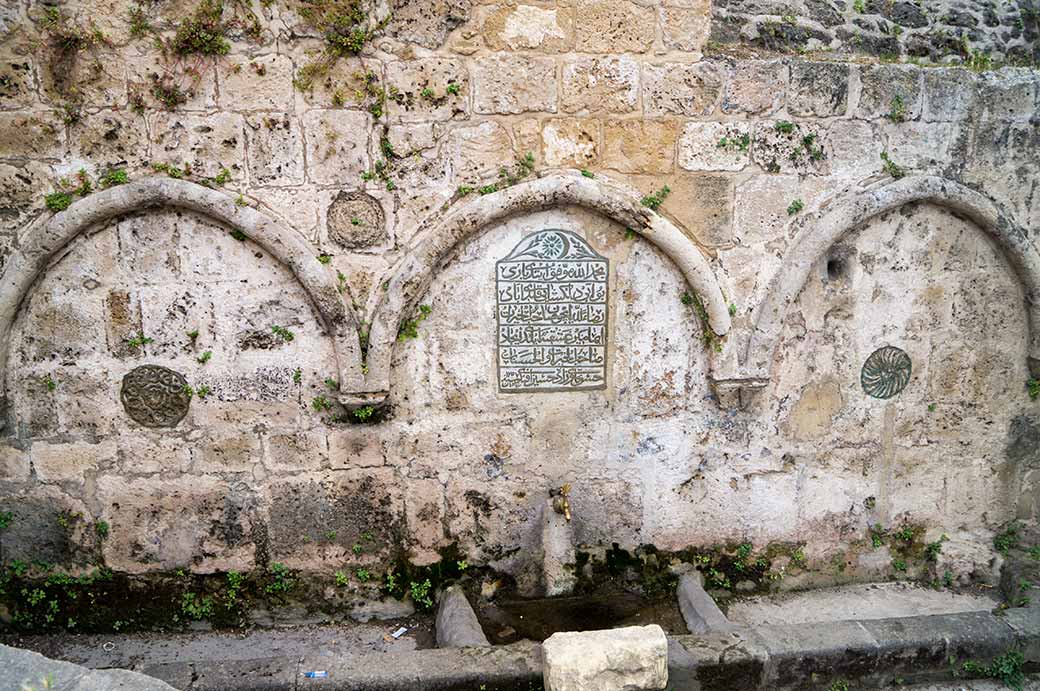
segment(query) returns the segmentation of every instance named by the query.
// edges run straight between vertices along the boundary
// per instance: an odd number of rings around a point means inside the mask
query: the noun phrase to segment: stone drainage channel
[[[144,666],[141,674],[120,670],[91,670],[20,649],[0,646],[0,689],[49,688],[31,685],[47,678],[51,688],[85,691],[96,689],[218,691],[329,689],[359,691],[437,690],[452,691],[532,690],[573,691],[707,690],[876,688],[984,676],[991,661],[1016,650],[1023,657],[1019,669],[1026,674],[1040,672],[1040,606],[1012,607],[1001,612],[975,611],[905,617],[748,626],[730,622],[704,589],[697,571],[681,576],[677,590],[678,606],[691,634],[667,636],[658,625],[554,634],[540,644],[528,641],[498,646],[490,645],[463,590],[454,585],[441,592],[436,620],[437,648],[405,652],[275,657],[260,660],[188,661]],[[967,659],[977,663],[965,670]]]

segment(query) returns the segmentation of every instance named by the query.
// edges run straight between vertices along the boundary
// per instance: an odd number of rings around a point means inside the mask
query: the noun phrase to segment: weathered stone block
[[[318,470],[326,465],[328,456],[327,438],[323,431],[267,435],[264,441],[264,462],[267,468],[273,472],[289,470]]]
[[[309,178],[313,182],[323,185],[356,185],[361,174],[369,168],[369,158],[366,150],[370,123],[370,117],[367,113],[352,111],[312,110],[303,115],[303,129],[307,132],[306,145]]]
[[[28,452],[6,443],[0,445],[0,481],[7,482],[24,482],[29,480],[30,474],[30,457]]]
[[[512,114],[541,111],[557,112],[556,70],[555,63],[551,58],[532,58],[508,55],[493,55],[477,60],[473,67],[474,112],[486,114]]]
[[[930,123],[918,122],[892,123],[888,122],[881,125],[881,129],[892,157],[897,158],[900,166],[916,169],[940,169],[946,167],[955,160],[963,160],[968,144],[968,132],[955,123]]]
[[[157,109],[165,107],[154,97],[153,89],[157,80],[167,74],[167,67],[160,52],[149,46],[137,50],[131,45],[126,51],[126,65],[128,89],[128,98],[139,98]],[[208,69],[202,72],[198,79],[182,79],[169,82],[183,90],[185,102],[177,106],[178,112],[211,110],[217,106],[216,70]]]
[[[213,473],[250,472],[261,463],[262,451],[260,440],[252,434],[241,433],[225,436],[217,436],[199,443],[194,454],[194,469],[196,473]]]
[[[565,52],[573,48],[575,42],[574,9],[569,7],[547,7],[530,4],[519,4],[494,7],[485,19],[482,30],[485,42],[492,51],[511,50],[536,50],[548,53]]]
[[[271,53],[252,57],[234,55],[227,59],[228,63],[217,70],[220,106],[225,110],[244,111],[262,110],[283,112],[292,110],[295,97],[293,83],[293,62],[288,56]]]
[[[904,120],[917,120],[921,113],[921,90],[922,70],[913,66],[886,65],[865,66],[860,67],[861,94],[855,115],[868,119],[896,116]]]
[[[334,469],[342,469],[380,466],[384,464],[385,458],[381,438],[368,427],[360,426],[352,428],[332,430],[328,436],[328,440],[330,467]]]
[[[830,147],[824,139],[822,128],[814,123],[792,123],[788,121],[759,122],[753,138],[752,151],[753,160],[769,173],[790,173],[825,175],[829,173],[829,158]]]
[[[35,442],[32,447],[31,456],[34,470],[39,479],[46,482],[59,482],[63,481],[82,482],[86,472],[100,470],[114,463],[116,456],[115,442],[110,441],[99,444],[93,444],[81,442],[61,443]]]
[[[99,111],[101,112],[84,115],[74,130],[71,142],[71,154],[91,163],[97,173],[104,173],[109,167],[128,167],[131,174],[149,162],[149,143],[145,120],[142,116],[118,111]]]
[[[679,607],[684,620],[690,633],[697,634],[704,634],[710,632],[724,631],[730,629],[731,625],[712,598],[703,588],[703,578],[698,570],[683,574],[680,578],[676,591]]]
[[[671,191],[662,207],[670,217],[674,218],[685,231],[693,235],[698,243],[714,247],[734,244],[734,225],[732,219],[733,180],[730,176],[679,172],[667,181]],[[648,179],[639,183],[640,190],[647,194],[656,192],[660,183],[656,180]],[[681,388],[679,378],[674,382]]]
[[[598,156],[600,133],[600,124],[598,120],[569,118],[551,120],[544,125],[541,132],[542,155],[545,165],[583,168],[595,162]]]
[[[40,192],[48,190],[52,175],[50,167],[34,160],[18,165],[0,164],[0,195],[5,201],[6,213],[0,215],[0,230],[9,233],[22,227],[28,218],[44,209],[44,199]],[[5,264],[9,252],[5,243],[1,266]]]
[[[614,120],[604,124],[604,152],[602,162],[605,167],[624,173],[666,173],[671,171],[675,156],[675,144],[678,133],[678,123],[673,121],[630,120]]]
[[[102,507],[101,516],[110,526],[110,533],[103,546],[106,566],[130,574],[187,567],[201,573],[231,570],[247,571],[253,568],[255,547],[252,543],[250,522],[255,519],[255,500],[250,490],[243,484],[230,485],[219,478],[198,474],[174,478],[127,478],[107,476],[98,479],[98,500]]]
[[[599,631],[555,633],[543,642],[544,665],[544,682],[547,691],[617,691],[621,689],[635,691],[664,689],[668,682],[667,654],[668,642],[663,630],[657,624],[643,627],[629,627]]]
[[[81,106],[108,108],[122,107],[128,102],[123,59],[113,48],[94,48],[90,57],[84,55],[72,61],[45,61],[38,72],[41,96],[52,103],[75,103]]]
[[[581,52],[602,53],[638,53],[646,51],[653,43],[656,27],[656,20],[653,8],[640,6],[626,0],[580,0],[575,8],[576,16],[580,18],[577,23],[577,50]]]
[[[787,69],[781,61],[740,61],[735,64],[731,75],[726,78],[720,108],[723,113],[767,115],[774,113],[783,105],[786,93],[785,81]]]
[[[486,121],[479,124],[457,129],[452,132],[449,151],[453,151],[453,165],[455,180],[460,184],[470,184],[497,176],[499,169],[504,166],[511,167],[516,161],[508,131],[497,122]]]
[[[0,547],[7,561],[19,560],[29,563],[35,562],[61,565],[71,568],[96,563],[97,555],[94,546],[96,535],[91,519],[91,513],[80,499],[67,495],[56,486],[38,485],[30,490],[5,496],[2,510],[10,512],[12,516],[7,528],[0,532]]]
[[[403,513],[402,498],[404,488],[392,470],[387,468],[366,468],[359,470],[307,473],[269,482],[266,489],[269,518],[268,528],[270,557],[295,568],[313,571],[330,571],[341,567],[343,560],[353,556],[353,544],[360,544],[366,559],[380,558],[393,542],[395,532],[400,526]]]
[[[979,78],[979,102],[983,110],[983,117],[996,119],[1015,120],[1027,120],[1035,116],[1037,107],[1037,99],[1040,94],[1040,83],[1035,70],[1016,68],[984,73]]]
[[[303,137],[297,120],[289,115],[272,113],[268,115],[255,115],[247,117],[246,121],[249,146],[248,159],[251,185],[258,186],[278,185],[283,186],[303,183],[304,179]]]
[[[711,23],[710,0],[693,0],[689,3],[668,3],[659,10],[663,43],[666,49],[681,51],[693,54],[694,59],[700,54],[709,36]]]
[[[33,61],[29,57],[11,55],[0,61],[0,110],[12,110],[26,108],[32,104],[35,98],[34,71]]]
[[[686,170],[699,171],[740,171],[750,163],[751,135],[749,126],[745,123],[712,123],[691,122],[686,125],[679,140],[678,153],[678,164]]]
[[[832,174],[840,176],[846,175],[861,178],[873,174],[879,170],[882,162],[880,158],[883,147],[878,126],[874,123],[850,119],[837,119],[832,121],[826,133],[826,139],[828,143],[829,161]]]
[[[445,535],[445,517],[444,486],[435,479],[416,479],[409,479],[405,495],[405,504],[411,560],[418,564],[434,563],[440,559],[437,549],[443,546]]]
[[[387,109],[391,118],[401,122],[422,122],[446,120],[466,117],[469,111],[468,104],[470,94],[469,77],[464,65],[460,60],[437,58],[428,58],[417,60],[392,62],[386,66],[387,82],[397,88],[396,95],[387,102]]]
[[[243,117],[228,113],[219,113],[211,115],[196,115],[180,113],[159,112],[150,117],[149,124],[151,135],[153,161],[179,167],[189,165],[193,174],[198,176],[215,177],[225,168],[235,173],[243,173],[245,164],[245,138],[243,130]]]
[[[161,434],[152,436],[121,434],[116,438],[119,467],[123,474],[171,473],[186,473],[190,470],[192,448],[179,439],[171,438]]]
[[[628,56],[597,58],[580,58],[564,65],[562,73],[562,110],[568,113],[596,113],[600,112],[615,113],[631,112],[637,109],[639,86],[639,64]]]
[[[709,114],[713,110],[723,83],[723,77],[717,65],[710,63],[687,64],[683,63],[665,63],[657,65],[645,64],[643,70],[643,96],[645,113],[649,116],[667,115],[672,114],[688,116]]]
[[[60,158],[64,154],[66,142],[65,127],[56,111],[37,111],[33,112],[0,113],[0,158]]]
[[[787,101],[788,109],[792,115],[801,117],[808,116],[827,117],[843,115],[847,112],[850,70],[848,65],[839,63],[807,62],[798,61],[791,64],[790,84]]]
[[[471,3],[464,0],[391,0],[389,4],[390,18],[386,28],[386,32],[402,41],[417,43],[423,47],[433,49],[443,44],[450,31],[468,19]]]

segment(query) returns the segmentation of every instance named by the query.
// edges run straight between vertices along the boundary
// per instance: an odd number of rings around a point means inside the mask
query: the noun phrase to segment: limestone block
[[[0,547],[3,551],[5,560],[55,564],[71,568],[96,563],[98,555],[94,549],[96,535],[91,519],[91,513],[81,499],[65,493],[57,485],[37,485],[16,494],[12,490],[4,494],[3,510],[12,514],[9,524],[0,534]]]
[[[718,66],[711,63],[702,62],[694,64],[677,63],[645,64],[643,70],[643,96],[645,113],[649,116],[667,115],[671,114],[689,116],[710,114],[713,110],[723,83],[723,76]]]
[[[495,6],[484,20],[482,30],[486,45],[493,51],[512,50],[536,50],[547,53],[565,52],[573,48],[575,42],[574,9],[569,7],[548,7],[531,4]]]
[[[897,111],[902,111],[904,120],[915,120],[920,117],[921,111],[922,70],[914,66],[890,65],[865,65],[860,68],[861,93],[856,115],[861,118],[870,119],[886,117]]]
[[[474,112],[485,114],[512,114],[541,111],[556,112],[557,108],[556,70],[554,60],[550,58],[525,57],[499,54],[478,59],[473,66]]]
[[[61,158],[64,154],[66,146],[66,136],[65,127],[56,111],[43,110],[28,112],[8,112],[0,113],[0,158]]]
[[[680,167],[694,171],[738,171],[743,169],[750,163],[751,133],[747,123],[731,123],[691,122],[685,126],[679,139],[678,160]]]
[[[449,149],[453,154],[454,179],[460,184],[469,184],[496,177],[500,168],[504,166],[510,167],[516,162],[511,139],[507,130],[497,122],[487,121],[474,125],[457,129],[451,132]]]
[[[342,56],[323,75],[311,78],[310,88],[305,90],[297,89],[298,104],[297,113],[306,110],[306,106],[317,108],[327,108],[340,107],[350,109],[364,109],[363,98],[359,98],[359,93],[364,91],[363,76],[370,71],[383,82],[383,70],[367,61],[355,56]],[[301,78],[301,73],[312,61],[320,59],[323,49],[323,42],[316,40],[297,40],[289,48],[296,65],[295,79],[298,85]]]
[[[663,630],[657,624],[643,627],[629,627],[599,631],[555,633],[543,643],[544,667],[543,675],[546,691],[644,691],[665,689],[668,682],[667,654],[668,642]]]
[[[439,561],[440,556],[436,550],[443,546],[445,534],[445,521],[444,488],[439,481],[432,479],[409,479],[405,494],[405,504],[408,527],[407,535],[410,545],[410,559],[417,564],[427,564]]]
[[[311,110],[303,115],[303,129],[307,133],[306,144],[308,175],[312,182],[323,185],[356,185],[362,173],[369,169],[369,159],[366,151],[371,117],[365,112],[328,110]]]
[[[200,442],[193,453],[195,473],[210,473],[249,472],[261,463],[262,451],[260,440],[252,434],[239,433],[231,435],[217,436]],[[200,405],[198,401],[193,401],[192,405]]]
[[[149,161],[149,141],[144,117],[124,111],[105,110],[95,113],[85,114],[72,131],[71,146],[71,155],[90,162],[95,173],[101,174],[112,167],[127,167],[131,178],[135,172],[146,166]]]
[[[576,16],[580,18],[577,23],[577,51],[593,53],[643,53],[653,44],[656,28],[656,16],[653,8],[640,6],[627,0],[580,0],[575,7]]]
[[[364,468],[355,470],[311,472],[269,481],[264,490],[268,515],[269,547],[271,559],[285,563],[292,568],[329,571],[339,568],[344,559],[354,558],[353,545],[362,545],[363,559],[373,561],[385,556],[401,523],[403,512],[403,485],[390,468]]]
[[[149,117],[149,127],[151,135],[153,161],[179,167],[189,165],[193,174],[197,176],[214,177],[225,168],[236,174],[243,174],[245,164],[245,139],[242,116],[229,113],[219,113],[211,115],[198,115],[176,112],[158,112]]]
[[[161,434],[154,435],[120,434],[116,439],[119,468],[123,474],[174,473],[185,473],[190,470],[192,448],[179,439],[171,438]]]
[[[881,132],[884,125],[859,120],[845,119],[834,119],[826,131],[831,173],[836,176],[848,176],[859,179],[865,178],[879,171],[882,164],[880,156],[884,148]]]
[[[435,628],[436,632],[437,648],[465,647],[484,647],[490,644],[461,586],[454,585],[447,588],[440,594]]]
[[[47,482],[69,481],[80,482],[84,481],[84,474],[89,471],[97,471],[112,464],[116,457],[115,442],[110,441],[99,444],[92,444],[80,442],[58,443],[35,442],[31,450],[31,457],[36,476],[41,480]]]
[[[283,112],[291,110],[295,99],[293,83],[293,64],[290,57],[273,53],[252,56],[230,55],[217,71],[220,107],[225,110],[240,111],[255,111],[259,110]]]
[[[686,572],[680,577],[676,591],[680,611],[690,633],[695,634],[703,634],[715,631],[724,631],[731,628],[731,624],[708,593],[703,589],[703,577],[699,571]]]
[[[130,573],[142,573],[158,569],[168,571],[186,566],[199,573],[230,570],[248,571],[253,567],[255,549],[250,536],[250,522],[255,519],[254,500],[248,488],[228,483],[216,477],[194,474],[175,478],[129,478],[106,476],[98,479],[98,500],[101,505],[101,518],[109,524],[111,533],[102,546],[106,565],[115,570]]]
[[[154,98],[153,91],[155,80],[167,74],[167,68],[160,53],[150,43],[142,47],[131,45],[126,50],[126,68],[128,88],[128,96],[138,96],[155,108],[164,107]],[[217,106],[216,69],[204,69],[196,79],[185,77],[171,82],[184,91],[186,102],[177,106],[178,112],[211,110]]]
[[[671,191],[662,207],[669,216],[677,221],[686,232],[692,234],[698,243],[714,247],[733,245],[734,225],[732,219],[733,179],[724,175],[680,173],[667,180]],[[651,194],[659,189],[659,181],[655,179],[639,180],[638,186],[644,194]]]
[[[287,227],[293,228],[312,242],[316,241],[317,235],[317,228],[320,204],[317,191],[309,187],[298,187],[296,188],[267,188],[263,191],[259,206],[261,210],[276,218]]]
[[[449,33],[453,28],[466,21],[469,15],[471,3],[465,0],[389,0],[390,19],[386,28],[386,32],[402,41],[416,43],[426,48],[433,49],[443,44]]]
[[[604,126],[604,150],[602,163],[605,167],[624,173],[667,173],[671,171],[675,157],[675,145],[678,133],[678,123],[673,121],[617,120],[606,122]]]
[[[44,209],[44,199],[40,191],[49,190],[52,177],[51,170],[48,165],[34,161],[30,161],[23,164],[13,165],[5,163],[0,164],[0,195],[5,201],[6,213],[0,216],[0,229],[6,233],[20,229],[28,218]],[[5,250],[4,260],[8,254]]]
[[[914,122],[896,123],[887,122],[879,126],[885,137],[890,155],[903,167],[917,169],[943,169],[955,160],[963,160],[967,144],[968,132],[955,123],[934,123]]]
[[[465,118],[469,111],[470,84],[468,74],[461,60],[437,58],[392,62],[386,66],[387,82],[397,88],[396,95],[387,101],[387,110],[393,120],[403,122],[423,122]]]
[[[54,104],[72,102],[88,107],[115,108],[123,106],[127,103],[127,93],[125,69],[126,64],[120,53],[110,47],[94,48],[89,54],[83,53],[69,64],[44,62],[39,70],[40,90],[42,98]]]
[[[27,108],[35,101],[34,64],[32,59],[26,56],[16,56],[12,55],[0,60],[0,110],[13,110]]]
[[[967,117],[976,105],[978,97],[978,77],[973,71],[962,68],[923,69],[923,110],[922,119],[929,122],[946,121],[960,121]]]
[[[253,115],[246,118],[246,132],[249,144],[248,160],[251,185],[261,187],[271,185],[283,186],[298,184],[304,182],[303,136],[296,118],[284,113],[272,113],[267,115]]]
[[[1015,120],[1028,120],[1035,116],[1037,98],[1040,93],[1040,83],[1034,70],[1018,68],[983,73],[979,78],[979,102],[982,106],[982,114],[984,118]]]
[[[30,474],[30,458],[28,452],[4,442],[0,447],[0,482],[25,482],[29,480]]]
[[[327,440],[324,432],[316,431],[266,435],[264,439],[264,465],[273,472],[280,472],[288,470],[318,470],[326,465],[328,456]]]
[[[829,156],[831,148],[823,135],[823,129],[815,123],[791,123],[787,121],[758,122],[753,138],[752,149],[752,159],[768,173],[790,173],[826,175],[830,172]]]
[[[694,0],[689,3],[668,3],[659,10],[663,42],[666,49],[681,51],[691,54],[694,60],[698,58],[709,36],[711,23],[710,0]]]
[[[551,120],[544,125],[541,132],[542,155],[545,165],[552,166],[583,168],[596,162],[599,153],[600,125],[599,120],[569,118]]]
[[[848,64],[836,63],[798,61],[791,64],[790,84],[787,101],[788,110],[792,115],[801,117],[808,116],[827,117],[843,115],[847,112],[848,106],[850,70]]]
[[[786,92],[785,78],[787,70],[781,61],[741,61],[736,63],[731,74],[725,81],[720,108],[723,113],[732,114],[740,113],[762,115],[769,115],[776,112],[784,103]]]
[[[631,58],[623,56],[597,58],[581,58],[565,63],[562,72],[562,83],[561,108],[568,113],[622,113],[635,111],[638,105],[640,64]]]

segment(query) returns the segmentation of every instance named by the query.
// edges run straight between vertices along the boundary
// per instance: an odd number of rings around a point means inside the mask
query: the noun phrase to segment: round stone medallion
[[[861,384],[864,392],[873,397],[881,399],[888,399],[900,393],[907,385],[911,377],[912,365],[909,355],[900,348],[892,346],[885,346],[873,352],[864,363],[861,373]]]
[[[190,402],[190,395],[186,392],[187,382],[181,374],[168,368],[156,365],[144,365],[135,368],[126,374],[123,379],[120,397],[127,414],[135,421],[147,427],[175,427],[187,413]]]

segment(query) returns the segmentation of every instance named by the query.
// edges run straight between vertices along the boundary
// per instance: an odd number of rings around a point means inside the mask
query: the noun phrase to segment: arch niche
[[[198,213],[241,232],[290,269],[314,305],[331,338],[337,362],[336,369],[346,390],[357,389],[363,381],[356,317],[339,293],[335,280],[313,249],[301,236],[252,208],[238,205],[227,195],[195,183],[163,177],[153,177],[92,194],[28,230],[0,276],[0,369],[3,379],[3,402],[6,410],[11,331],[21,306],[52,259],[77,237],[115,217],[149,208],[174,207]]]
[[[716,277],[700,248],[684,233],[667,219],[643,205],[636,193],[596,178],[588,178],[575,171],[558,171],[482,196],[435,219],[417,232],[416,239],[393,268],[383,290],[376,290],[369,301],[367,313],[372,315],[364,390],[357,392],[356,400],[382,401],[388,395],[392,354],[400,323],[411,316],[437,273],[450,258],[458,245],[491,224],[511,216],[562,206],[580,206],[599,213],[636,232],[659,249],[677,265],[690,287],[701,299],[706,309],[710,328],[719,336],[728,334],[731,324],[727,306]]]
[[[740,358],[739,373],[716,381],[716,385],[728,385],[749,392],[763,387],[768,381],[785,314],[806,283],[811,269],[836,243],[874,217],[914,202],[929,202],[948,209],[967,218],[996,242],[1009,261],[1023,288],[1027,312],[1028,334],[1028,368],[1033,376],[1040,376],[1040,251],[1027,230],[1016,223],[1012,217],[986,196],[961,184],[937,176],[911,176],[877,188],[849,195],[804,221],[779,268],[770,281],[765,298],[755,311],[754,324]]]

